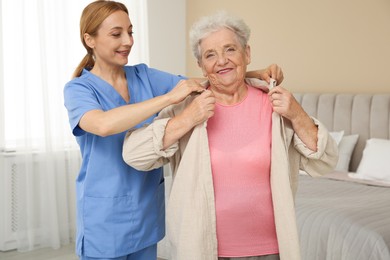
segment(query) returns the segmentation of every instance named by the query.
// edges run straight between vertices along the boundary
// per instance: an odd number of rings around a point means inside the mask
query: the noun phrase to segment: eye
[[[205,58],[207,59],[211,58],[215,56],[215,53],[211,52],[209,52],[205,54]]]
[[[133,36],[134,32],[132,31],[130,31],[128,32],[129,36]]]
[[[233,47],[229,47],[225,50],[228,52],[234,52],[236,49]]]
[[[115,37],[116,38],[120,37],[121,33],[121,31],[116,30],[111,32],[111,36]]]

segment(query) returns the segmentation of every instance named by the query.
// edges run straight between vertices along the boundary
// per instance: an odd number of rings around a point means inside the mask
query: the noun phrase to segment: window
[[[73,71],[84,56],[86,52],[80,41],[79,34],[79,21],[83,8],[92,1],[80,0],[59,1],[45,0],[1,0],[0,9],[1,14],[0,29],[0,71],[1,80],[0,101],[1,105],[0,114],[1,119],[0,142],[0,148],[6,151],[14,151],[28,147],[39,150],[46,149],[48,145],[54,149],[75,146],[74,138],[71,134],[66,112],[63,102],[63,87],[71,78]],[[128,1],[123,2],[128,7],[135,30],[136,43],[144,43],[135,45],[130,56],[130,63],[148,62],[147,51],[147,44],[146,5],[145,1]]]

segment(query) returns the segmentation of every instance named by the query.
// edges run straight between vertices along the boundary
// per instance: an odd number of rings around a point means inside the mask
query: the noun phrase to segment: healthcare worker
[[[203,87],[196,81],[150,68],[145,63],[127,67],[129,53],[133,45],[133,27],[128,15],[128,9],[120,2],[100,0],[91,3],[83,10],[80,22],[80,36],[87,53],[75,71],[72,80],[65,85],[64,92],[65,107],[67,108],[71,129],[79,144],[82,156],[82,164],[76,181],[77,203],[77,226],[76,253],[83,259],[152,260],[157,258],[157,244],[165,235],[164,177],[161,168],[146,172],[138,171],[126,164],[122,158],[122,147],[125,134],[130,128],[139,126],[151,121],[161,109],[169,105],[178,103],[193,92],[203,92]],[[279,83],[283,80],[283,73],[277,65],[272,65],[265,69],[250,73],[266,81],[271,77],[278,79]]]

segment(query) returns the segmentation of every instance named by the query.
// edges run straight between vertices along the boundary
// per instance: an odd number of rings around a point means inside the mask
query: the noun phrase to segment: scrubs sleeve
[[[179,147],[178,141],[163,151],[163,140],[165,133],[165,129],[168,122],[174,115],[173,113],[172,106],[170,106],[161,111],[161,112],[150,125],[133,130],[128,131],[125,137],[122,154],[124,161],[129,165],[138,170],[147,171],[157,168],[169,163],[169,158],[173,156]]]
[[[156,69],[150,68],[147,71],[150,82],[153,89],[154,95],[155,96],[159,96],[167,93],[173,89],[178,83],[181,80],[188,79],[185,77],[180,75],[176,75],[161,71]]]
[[[79,81],[79,79],[74,79],[65,85],[64,92],[64,100],[65,106],[68,112],[68,116],[71,129],[74,136],[80,136],[86,133],[80,128],[78,124],[82,116],[88,111],[97,109],[101,110],[102,108],[98,101],[94,92],[88,85],[84,83]]]
[[[318,172],[328,172],[334,169],[337,163],[338,159],[338,149],[337,144],[333,138],[330,135],[327,129],[321,122],[314,118],[312,118],[314,122],[318,128],[318,134],[317,151],[315,152],[306,147],[306,146],[298,136],[297,134],[294,134],[294,146],[297,151],[302,155],[300,164],[302,169],[308,173],[313,176],[319,175]],[[321,169],[321,171],[317,170]]]

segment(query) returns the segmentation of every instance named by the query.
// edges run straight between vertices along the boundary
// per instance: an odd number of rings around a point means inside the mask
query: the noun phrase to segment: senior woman
[[[245,79],[246,70],[251,58],[248,42],[250,30],[244,22],[221,11],[214,15],[200,19],[193,27],[190,34],[192,49],[204,76],[208,78],[208,88],[203,93],[189,97],[181,103],[165,108],[152,124],[136,130],[129,131],[124,142],[123,157],[128,164],[140,170],[149,170],[170,162],[173,173],[173,182],[167,209],[168,237],[171,243],[171,259],[184,260],[246,259],[277,259],[290,260],[301,259],[295,216],[294,203],[298,172],[300,168],[314,176],[331,170],[337,161],[337,146],[324,126],[317,120],[308,116],[289,91],[279,86],[269,90],[257,81]]]

